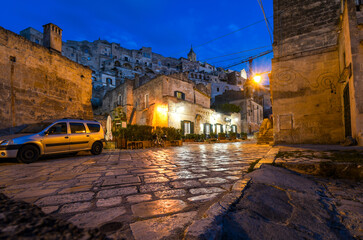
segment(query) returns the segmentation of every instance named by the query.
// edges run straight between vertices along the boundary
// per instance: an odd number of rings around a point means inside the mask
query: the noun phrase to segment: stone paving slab
[[[349,147],[330,145],[332,146],[318,145],[314,146],[308,145],[301,145],[297,146],[291,145],[293,146],[281,146],[275,147],[269,151],[272,152],[275,148],[279,150],[273,163],[276,165],[284,167],[300,173],[318,176],[338,178],[346,179],[363,180],[363,147]],[[261,161],[257,164],[260,165]]]
[[[228,143],[197,145],[159,149],[127,150],[105,151],[102,155],[95,156],[85,153],[80,156],[44,159],[32,164],[0,163],[0,191],[13,198],[23,200],[34,203],[42,208],[44,212],[50,213],[54,216],[70,221],[80,227],[92,228],[98,227],[110,237],[132,239],[155,239],[179,237],[192,222],[202,216],[205,210],[231,191],[232,186],[241,179],[246,172],[250,163],[264,156],[272,148],[267,145],[258,145],[251,142],[242,142],[238,143]],[[138,230],[144,227],[145,233]],[[171,221],[181,222],[173,225]]]
[[[345,239],[363,239],[362,231],[363,227],[362,218],[363,203],[354,196],[362,196],[363,190],[361,183],[313,177],[296,173],[289,170],[268,165],[263,165],[260,170],[252,172],[249,176],[251,181],[241,198],[222,216],[219,232],[214,232],[214,236],[218,235],[222,239]],[[342,194],[340,199],[337,195],[340,190]],[[345,206],[345,199],[349,203]]]
[[[160,239],[164,237],[167,237],[171,235],[178,235],[177,230],[179,230],[179,236],[182,233],[185,226],[194,219],[197,214],[198,213],[194,211],[192,212],[181,213],[165,217],[156,218],[148,220],[142,221],[137,222],[130,225],[134,236],[136,240],[141,240],[148,239],[153,240]]]

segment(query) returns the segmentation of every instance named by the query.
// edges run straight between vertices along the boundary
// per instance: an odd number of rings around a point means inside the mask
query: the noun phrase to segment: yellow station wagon
[[[101,154],[105,143],[104,136],[104,131],[100,123],[96,121],[81,120],[73,119],[61,119],[54,121],[48,121],[26,125],[19,131],[16,134],[0,137],[0,158],[16,158],[19,162],[28,163],[34,162],[41,156],[50,154],[73,153],[77,153],[80,151],[90,150],[92,154],[96,155]]]

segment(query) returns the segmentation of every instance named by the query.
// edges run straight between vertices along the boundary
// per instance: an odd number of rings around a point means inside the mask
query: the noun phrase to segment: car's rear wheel
[[[40,154],[39,150],[36,146],[32,145],[25,145],[19,149],[19,151],[17,155],[17,160],[22,163],[31,163],[39,159]]]
[[[94,155],[98,155],[102,153],[103,146],[102,143],[98,142],[95,142],[92,146],[91,153]]]

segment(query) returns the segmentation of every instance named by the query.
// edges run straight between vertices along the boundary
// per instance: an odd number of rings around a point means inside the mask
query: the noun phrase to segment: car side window
[[[58,123],[49,128],[47,132],[48,132],[49,135],[63,134],[67,134],[67,124],[64,122],[60,123]]]
[[[75,134],[80,133],[86,133],[86,129],[83,123],[70,123],[71,132],[72,134],[77,133]]]
[[[87,123],[87,125],[89,129],[90,132],[92,133],[99,132],[100,130],[100,126],[99,124],[95,124]]]

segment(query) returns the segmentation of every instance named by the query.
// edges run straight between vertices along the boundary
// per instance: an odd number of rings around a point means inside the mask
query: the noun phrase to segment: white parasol
[[[111,141],[112,139],[112,120],[110,114],[107,118],[106,129],[106,141]]]

